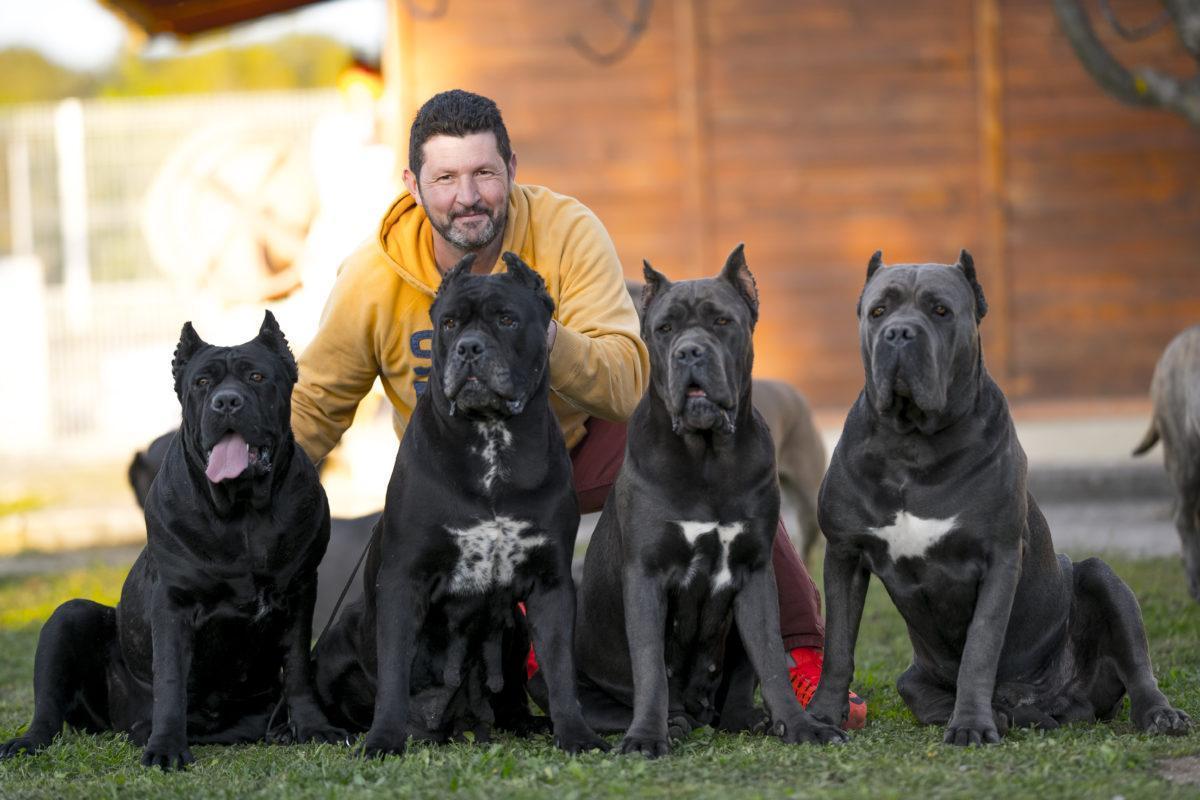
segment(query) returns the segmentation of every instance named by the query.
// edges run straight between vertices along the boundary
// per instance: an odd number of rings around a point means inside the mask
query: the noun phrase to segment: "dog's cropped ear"
[[[290,382],[295,383],[298,378],[297,364],[286,339],[272,311],[266,310],[257,338],[262,343],[278,355],[285,366]]]
[[[476,253],[468,253],[448,271],[444,275],[438,290],[438,294],[441,294],[442,290],[470,272],[476,257]]]
[[[543,277],[526,264],[518,255],[510,251],[505,251],[501,257],[507,268],[507,274],[511,279],[535,292],[551,314],[553,314],[554,304],[547,291]]]
[[[643,260],[643,273],[645,281],[641,291],[641,316],[644,318],[650,306],[658,296],[671,286],[671,282],[662,274],[655,270],[647,260]]]
[[[182,379],[188,361],[200,350],[208,345],[197,334],[191,322],[187,320],[182,327],[179,341],[174,352],[172,363],[172,370],[175,392],[182,400]]]
[[[988,308],[982,287],[977,280],[973,257],[966,249],[962,249],[956,266],[961,269],[973,292],[975,298],[976,322],[979,323],[986,314]]]
[[[860,297],[856,309],[856,316],[861,317],[862,299],[866,286],[874,275],[882,265],[882,250],[876,250],[868,263],[866,280],[864,284],[863,292],[860,293]]]
[[[739,243],[729,255],[720,275],[724,279],[732,284],[750,308],[752,326],[757,322],[759,306],[758,293],[755,280],[746,263],[744,255],[744,243]]]

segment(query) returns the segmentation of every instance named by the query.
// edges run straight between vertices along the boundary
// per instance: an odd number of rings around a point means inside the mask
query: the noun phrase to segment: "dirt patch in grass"
[[[1181,785],[1200,786],[1200,756],[1185,756],[1177,758],[1169,759],[1159,762],[1160,771],[1163,777],[1174,784]]]

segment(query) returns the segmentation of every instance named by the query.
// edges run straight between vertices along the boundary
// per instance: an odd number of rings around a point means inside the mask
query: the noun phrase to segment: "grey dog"
[[[1152,381],[1151,392],[1154,410],[1150,427],[1133,455],[1145,454],[1161,439],[1163,444],[1166,468],[1176,492],[1175,523],[1180,539],[1190,595],[1200,602],[1200,324],[1183,331],[1170,342],[1157,364]]]
[[[820,493],[820,523],[827,537],[825,580],[828,609],[824,674],[808,710],[828,722],[844,719],[854,663],[854,647],[870,574],[878,575],[905,620],[913,647],[913,663],[898,681],[898,691],[920,722],[947,726],[945,742],[958,745],[997,743],[1009,725],[1052,727],[1068,722],[1112,718],[1130,694],[1132,722],[1142,732],[1179,735],[1191,730],[1190,718],[1167,702],[1152,673],[1140,610],[1133,594],[1105,563],[1096,558],[1074,563],[1054,551],[1048,525],[1026,486],[1026,457],[1016,437],[1005,398],[984,367],[978,326],[988,308],[970,254],[963,251],[957,264],[905,264],[884,268],[878,251],[870,261],[859,307],[859,329],[866,384],[850,411]]]

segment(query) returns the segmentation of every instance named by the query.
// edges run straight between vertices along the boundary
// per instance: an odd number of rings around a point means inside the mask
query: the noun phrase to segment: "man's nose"
[[[475,205],[480,198],[480,195],[474,174],[463,175],[458,183],[457,194],[455,199],[461,206],[469,208]]]

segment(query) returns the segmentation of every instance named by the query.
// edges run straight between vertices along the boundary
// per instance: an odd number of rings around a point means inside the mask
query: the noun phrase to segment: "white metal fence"
[[[305,140],[320,117],[338,108],[336,92],[294,92],[112,101],[101,100],[23,107],[0,111],[0,360],[0,455],[40,454],[67,447],[100,455],[130,451],[175,424],[179,410],[172,391],[169,360],[184,319],[223,320],[210,325],[210,338],[218,342],[226,329],[253,336],[259,309],[233,309],[170,280],[154,266],[141,228],[146,192],[159,169],[182,141],[207,124],[230,119],[283,137]]]

